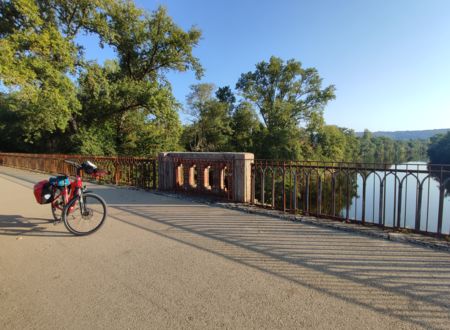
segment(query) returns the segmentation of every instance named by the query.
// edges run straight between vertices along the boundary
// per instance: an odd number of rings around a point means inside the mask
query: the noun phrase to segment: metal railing
[[[73,167],[63,161],[68,159],[80,162],[87,160],[92,161],[100,168],[108,173],[100,179],[101,182],[121,185],[128,185],[146,189],[156,189],[157,185],[157,164],[156,159],[133,157],[113,157],[95,156],[73,155],[49,154],[32,154],[10,153],[0,153],[0,165],[54,174],[66,174],[75,175],[75,171]]]
[[[450,235],[450,165],[410,164],[393,165],[384,164],[345,163],[257,160],[252,166],[252,202],[257,205],[288,212],[336,219],[399,229],[406,229],[416,232],[429,234]]]

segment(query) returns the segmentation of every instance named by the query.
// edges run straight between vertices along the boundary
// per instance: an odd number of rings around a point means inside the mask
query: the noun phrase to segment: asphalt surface
[[[31,186],[47,176],[0,166],[0,329],[315,329],[448,329],[450,321],[450,253],[301,223],[283,221],[131,189],[87,184],[107,201],[109,214],[105,224],[98,232],[86,237],[76,237],[68,233],[63,224],[52,225],[50,206],[35,204]]]

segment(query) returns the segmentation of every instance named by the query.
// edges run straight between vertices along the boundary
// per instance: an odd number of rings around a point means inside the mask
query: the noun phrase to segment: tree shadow
[[[355,234],[351,234],[300,223],[287,222],[225,209],[187,202],[159,196],[152,197],[146,204],[124,203],[110,205],[122,211],[116,216],[111,214],[112,218],[136,227],[259,270],[367,309],[408,322],[412,325],[433,329],[444,329],[450,320],[450,253],[436,251],[407,244],[386,241]],[[148,221],[167,225],[167,230],[155,230]],[[129,220],[129,214],[138,215],[140,220]]]
[[[27,218],[20,215],[0,215],[0,236],[25,236],[48,237],[69,237],[73,236],[69,232],[65,231],[55,231],[52,223],[49,219],[39,218]]]

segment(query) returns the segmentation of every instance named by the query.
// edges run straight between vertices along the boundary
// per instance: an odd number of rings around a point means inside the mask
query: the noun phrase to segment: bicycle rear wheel
[[[98,230],[103,224],[107,215],[107,209],[105,201],[100,196],[90,193],[83,194],[83,202],[80,204],[80,197],[72,199],[66,206],[63,211],[63,218],[66,228],[72,233],[76,235],[85,235],[90,234]]]

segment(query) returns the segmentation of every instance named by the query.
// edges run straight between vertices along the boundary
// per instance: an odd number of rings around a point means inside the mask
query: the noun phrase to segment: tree
[[[352,130],[350,130],[332,125],[324,125],[319,131],[317,135],[317,148],[316,152],[317,158],[326,161],[340,162],[345,161],[357,161],[359,154],[359,145],[358,140]]]
[[[447,132],[445,135],[441,134],[435,136],[431,138],[431,143],[428,149],[428,153],[431,163],[436,164],[450,164],[450,132]]]
[[[282,59],[275,57],[271,57],[269,62],[261,62],[257,64],[255,71],[242,74],[236,86],[237,89],[242,92],[244,97],[255,104],[260,113],[265,125],[268,129],[277,128],[293,124],[298,126],[302,124],[306,126],[312,121],[315,114],[322,114],[323,108],[329,101],[335,97],[334,92],[334,86],[329,86],[322,90],[322,80],[319,76],[316,69],[312,68],[303,69],[301,63],[292,59],[284,63]]]
[[[224,103],[228,105],[228,109],[230,114],[233,112],[235,103],[236,102],[236,98],[228,85],[217,89],[216,94],[215,92],[216,97],[219,102]]]
[[[166,77],[166,72],[193,70],[198,78],[204,72],[198,60],[192,53],[202,34],[196,27],[185,31],[176,25],[161,6],[151,14],[139,9],[131,1],[113,0],[26,0],[10,1],[2,0],[0,4],[0,83],[10,89],[4,98],[7,108],[2,109],[6,117],[20,119],[20,137],[27,144],[55,146],[46,152],[61,150],[62,142],[73,141],[71,151],[87,150],[105,153],[148,153],[139,147],[134,133],[130,132],[130,124],[139,126],[150,135],[146,137],[160,145],[176,145],[173,140],[179,136],[180,123],[177,114],[179,106],[173,97],[170,84]],[[101,45],[109,45],[116,51],[117,59],[101,65],[84,61],[82,47],[76,43],[76,36],[81,32],[96,34],[100,39]],[[79,78],[78,87],[74,82],[74,77]],[[92,137],[91,141],[84,140],[83,136]],[[77,146],[78,141],[87,145]],[[112,139],[113,143],[104,143]]]
[[[256,113],[251,104],[245,101],[240,103],[232,114],[231,123],[232,134],[230,143],[232,151],[241,152],[249,152],[256,153],[261,129],[261,125]]]
[[[137,81],[121,76],[121,69],[117,62],[111,61],[105,63],[104,67],[94,64],[88,67],[86,72],[81,75],[79,97],[83,106],[82,115],[73,119],[80,127],[90,130],[102,127],[109,140],[113,141],[113,150],[107,143],[105,153],[113,152],[118,154],[141,155],[153,154],[165,146],[173,148],[178,145],[178,140],[181,130],[177,110],[179,106],[172,94],[170,86],[148,81]],[[100,137],[99,144],[103,143],[104,139]],[[142,148],[144,144],[148,149]],[[145,143],[139,139],[145,139]],[[75,135],[82,133],[78,131]]]
[[[231,122],[228,103],[220,101],[213,96],[213,92],[215,88],[213,84],[206,84],[204,83],[191,86],[191,92],[187,98],[187,103],[189,108],[189,112],[194,118],[194,122],[186,128],[182,136],[182,143],[188,151],[227,151],[230,147],[230,139],[232,132],[230,124]]]
[[[315,68],[303,68],[300,62],[293,60],[284,61],[276,57],[271,57],[269,61],[257,63],[255,71],[242,74],[236,85],[236,89],[240,91],[245,99],[255,105],[263,121],[264,127],[266,148],[267,152],[264,156],[275,158],[299,159],[305,156],[302,151],[305,144],[310,144],[311,141],[304,141],[305,137],[311,138],[317,132],[317,128],[323,124],[323,110],[326,104],[335,97],[333,85],[322,89],[322,81]],[[305,130],[310,130],[306,135]]]
[[[43,131],[53,132],[59,129],[64,130],[72,112],[78,112],[81,106],[76,98],[76,89],[68,75],[75,73],[78,50],[70,33],[70,29],[59,10],[65,11],[58,1],[51,1],[16,0],[18,1],[2,1],[0,7],[0,16],[2,20],[0,27],[0,82],[9,89],[10,104],[9,109],[17,113],[21,118],[26,141],[33,142],[37,140]],[[67,34],[63,35],[62,30]]]

